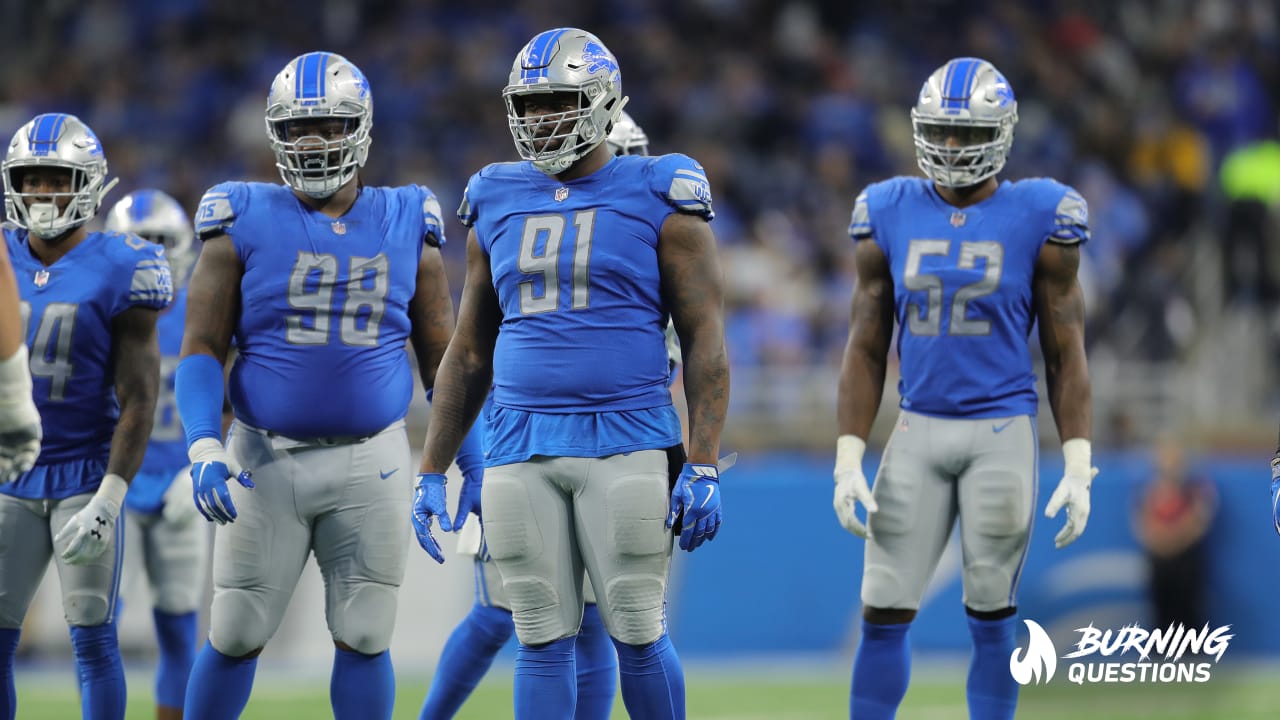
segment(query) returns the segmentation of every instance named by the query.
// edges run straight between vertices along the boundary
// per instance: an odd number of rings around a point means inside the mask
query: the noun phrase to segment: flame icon
[[[1029,643],[1022,659],[1019,659],[1019,654],[1025,652],[1020,648],[1016,648],[1010,658],[1009,667],[1012,678],[1021,685],[1027,685],[1033,681],[1037,684],[1041,683],[1042,670],[1044,675],[1043,683],[1048,683],[1055,673],[1057,662],[1056,649],[1046,632],[1040,625],[1030,619],[1023,619],[1029,634]]]

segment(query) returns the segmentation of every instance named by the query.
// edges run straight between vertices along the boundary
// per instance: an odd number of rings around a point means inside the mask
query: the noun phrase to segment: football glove
[[[55,545],[64,547],[59,556],[69,564],[80,565],[92,562],[113,544],[116,523],[129,486],[120,475],[108,474],[103,479],[98,489],[86,505],[70,518],[54,538]]]
[[[184,467],[176,473],[163,497],[162,517],[164,521],[180,526],[185,525],[198,517],[198,510],[196,505],[193,501],[192,466],[188,465]]]
[[[454,517],[457,521],[453,528],[454,532],[461,531],[466,523],[469,514],[474,514],[478,520],[482,518],[481,497],[483,481],[483,467],[469,472],[463,472],[463,481],[459,496],[458,504]]]
[[[453,528],[447,509],[446,478],[442,473],[419,473],[415,492],[412,522],[419,545],[434,559],[439,563],[444,563],[445,559],[440,546],[431,533],[432,518],[438,518],[441,531],[450,532]]]
[[[1277,450],[1271,462],[1272,475],[1271,490],[1271,494],[1273,510],[1273,523],[1277,534],[1280,534],[1280,449]]]
[[[1075,541],[1084,532],[1090,511],[1090,489],[1092,480],[1099,472],[1098,468],[1091,467],[1091,443],[1083,438],[1074,438],[1062,443],[1065,462],[1064,475],[1048,502],[1045,512],[1046,518],[1054,518],[1062,507],[1066,507],[1066,522],[1055,538],[1055,547],[1061,549]]]
[[[719,468],[715,465],[685,463],[672,491],[666,525],[668,529],[672,528],[678,518],[682,518],[682,529],[679,542],[680,548],[691,552],[703,543],[714,539],[722,522],[722,514],[719,487]]]
[[[862,469],[862,462],[866,444],[864,440],[854,435],[843,435],[838,438],[835,468],[833,474],[835,483],[833,505],[840,523],[849,532],[860,538],[867,538],[870,533],[868,527],[857,517],[856,507],[859,502],[866,508],[869,524],[870,514],[879,510]]]
[[[25,345],[20,345],[17,351],[9,358],[0,362],[0,483],[12,482],[33,466],[39,454],[42,437],[41,419],[32,397],[32,384],[28,362],[28,352]]]
[[[232,477],[246,489],[255,488],[250,471],[242,469],[216,438],[200,438],[188,448],[188,456],[191,462],[191,479],[193,495],[196,507],[207,520],[221,525],[235,521],[237,514],[227,484]]]

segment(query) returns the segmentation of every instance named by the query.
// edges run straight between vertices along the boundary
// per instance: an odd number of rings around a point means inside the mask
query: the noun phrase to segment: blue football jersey
[[[405,343],[410,333],[409,303],[415,292],[418,265],[426,238],[444,243],[439,204],[432,191],[420,186],[362,188],[352,209],[336,220],[306,206],[284,185],[233,182],[215,186],[205,194],[194,221],[201,238],[226,233],[231,239],[244,269],[240,287],[241,307],[234,338],[239,353],[230,378],[229,393],[236,417],[253,426],[296,438],[373,434],[405,416],[414,386]]]
[[[30,252],[27,231],[6,226],[3,231],[19,288],[24,334],[29,348],[34,400],[41,415],[44,437],[37,467],[11,484],[0,485],[0,492],[27,498],[55,498],[85,492],[102,478],[84,478],[83,486],[68,487],[62,479],[50,488],[48,474],[40,472],[41,467],[88,459],[106,460],[120,411],[114,387],[112,319],[132,306],[163,309],[172,301],[173,287],[162,247],[132,235],[93,232],[48,268]]]
[[[672,212],[686,212],[713,219],[710,190],[702,167],[686,155],[615,157],[592,175],[563,183],[524,162],[489,165],[470,179],[458,217],[473,229],[489,261],[493,282],[503,316],[494,352],[494,391],[486,446],[487,464],[516,461],[533,454],[599,456],[611,452],[672,445],[671,400],[667,385],[670,369],[664,333],[669,314],[660,294],[657,246],[662,224]],[[531,415],[573,415],[591,413],[590,421],[561,417],[540,433],[527,425]],[[602,413],[636,413],[624,418],[600,418]],[[680,438],[677,419],[673,438]]]
[[[902,408],[938,417],[983,418],[1036,413],[1038,401],[1028,339],[1035,320],[1032,289],[1035,264],[1045,241],[1078,245],[1089,238],[1087,205],[1074,189],[1047,178],[1002,182],[992,196],[972,206],[958,209],[944,201],[926,178],[900,177],[871,185],[857,198],[849,232],[855,240],[872,238],[886,255],[893,275],[901,376],[899,386]]]

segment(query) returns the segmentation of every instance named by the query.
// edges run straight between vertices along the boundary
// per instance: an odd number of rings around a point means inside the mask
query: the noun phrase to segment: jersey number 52
[[[995,292],[999,285],[1003,263],[1003,246],[993,241],[962,241],[960,245],[960,252],[957,264],[960,269],[976,269],[978,258],[985,259],[985,271],[982,277],[957,289],[952,297],[948,330],[948,335],[986,335],[990,333],[990,320],[969,318],[967,303]],[[949,257],[951,241],[940,239],[910,241],[903,276],[903,285],[907,290],[926,292],[927,302],[922,315],[920,304],[909,303],[907,309],[908,326],[911,333],[918,336],[935,336],[941,334],[942,316],[947,310],[943,307],[944,289],[942,278],[935,274],[920,272],[922,261],[925,256]]]

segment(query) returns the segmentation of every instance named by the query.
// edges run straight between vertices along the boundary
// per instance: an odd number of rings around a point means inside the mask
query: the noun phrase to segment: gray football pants
[[[12,629],[21,627],[32,599],[52,557],[58,573],[64,613],[68,625],[89,627],[101,625],[114,617],[119,586],[126,525],[122,516],[116,520],[114,549],[108,549],[89,564],[72,566],[61,559],[60,554],[65,548],[54,543],[53,538],[73,515],[88,504],[94,493],[90,492],[59,500],[28,500],[0,494],[0,628]]]
[[[1038,460],[1034,422],[1030,416],[975,420],[943,419],[902,411],[886,449],[872,489],[879,510],[870,516],[861,595],[864,606],[889,609],[917,609],[958,517],[963,561],[963,593],[965,606],[976,611],[994,611],[1012,607],[1032,525]]]
[[[176,615],[198,611],[205,589],[210,550],[209,525],[199,515],[186,523],[176,524],[165,520],[161,514],[144,514],[133,512],[127,515],[127,533],[130,539],[125,551],[123,594],[127,602],[137,590],[139,572],[145,570],[145,577],[150,587],[153,605],[160,612]]]
[[[252,471],[255,489],[246,489],[233,481],[228,484],[239,518],[216,529],[213,566],[214,589],[209,638],[213,647],[226,656],[239,657],[263,647],[277,630],[309,553],[313,552],[324,579],[327,623],[334,639],[363,654],[378,654],[389,647],[397,605],[397,594],[405,572],[410,531],[413,471],[405,428],[401,420],[365,441],[330,444],[298,442],[236,423],[228,449],[241,466]]]
[[[601,458],[538,457],[529,461],[486,469],[482,498],[485,536],[513,614],[517,636],[524,645],[540,645],[577,634],[583,611],[584,570],[596,592],[599,610],[609,634],[620,642],[638,646],[656,641],[666,630],[664,601],[673,534],[664,526],[669,500],[667,454],[662,450],[647,450]]]

